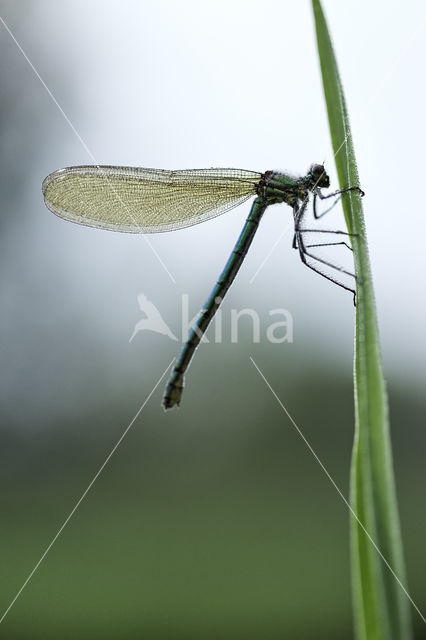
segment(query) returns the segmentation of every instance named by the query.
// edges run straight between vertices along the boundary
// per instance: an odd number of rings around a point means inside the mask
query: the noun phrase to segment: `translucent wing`
[[[208,169],[171,171],[140,168],[105,166],[76,166],[56,171],[46,177],[42,186],[45,203],[52,212],[64,219],[84,225],[124,232],[143,233],[162,232],[194,225],[219,215],[243,202],[256,194],[256,185],[261,177],[261,173],[236,169]]]

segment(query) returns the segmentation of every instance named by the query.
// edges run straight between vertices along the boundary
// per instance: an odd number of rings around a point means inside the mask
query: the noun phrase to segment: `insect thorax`
[[[256,186],[256,191],[257,195],[265,199],[270,204],[285,203],[292,207],[308,196],[308,190],[303,179],[292,177],[286,174],[272,171],[266,171],[261,177],[261,179]]]

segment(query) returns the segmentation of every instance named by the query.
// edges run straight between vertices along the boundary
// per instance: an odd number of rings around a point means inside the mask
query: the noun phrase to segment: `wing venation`
[[[76,166],[53,172],[43,182],[43,193],[47,207],[58,216],[80,224],[118,231],[138,233],[152,233],[172,230],[194,225],[219,215],[240,204],[256,194],[256,185],[262,177],[260,173],[246,170],[234,169],[204,169],[173,171],[127,167],[101,166]]]

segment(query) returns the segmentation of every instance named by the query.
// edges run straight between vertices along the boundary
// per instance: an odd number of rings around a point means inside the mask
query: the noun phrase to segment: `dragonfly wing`
[[[168,231],[194,225],[219,215],[243,202],[256,194],[256,185],[261,177],[261,173],[236,169],[209,169],[174,171],[126,167],[102,166],[76,166],[55,171],[44,180],[42,188],[47,207],[54,213],[64,219],[84,225],[124,232],[149,233]]]

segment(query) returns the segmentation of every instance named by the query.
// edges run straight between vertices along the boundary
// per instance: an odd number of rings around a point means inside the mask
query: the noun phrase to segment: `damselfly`
[[[313,193],[313,210],[315,219],[321,217],[316,208],[317,200],[340,196],[344,192],[355,190],[364,195],[359,187],[354,186],[325,195],[320,190],[331,185],[323,165],[313,164],[305,176],[296,178],[284,173],[269,171],[262,173],[236,169],[209,169],[172,171],[126,167],[104,166],[76,166],[55,171],[44,179],[42,187],[46,205],[54,213],[67,220],[81,224],[109,230],[134,233],[152,233],[176,230],[203,222],[232,209],[251,197],[256,196],[245,224],[231,255],[219,279],[190,332],[174,366],[163,397],[163,407],[167,409],[180,404],[184,383],[184,375],[201,339],[235,277],[251,244],[261,217],[270,204],[285,203],[293,209],[294,229],[293,247],[298,249],[301,260],[305,265],[339,286],[355,294],[355,289],[341,282],[337,277],[324,273],[319,264],[355,278],[353,274],[313,254],[311,247],[341,244],[351,248],[346,242],[305,243],[305,234],[314,233],[352,235],[348,232],[304,228],[303,223],[310,196]]]

